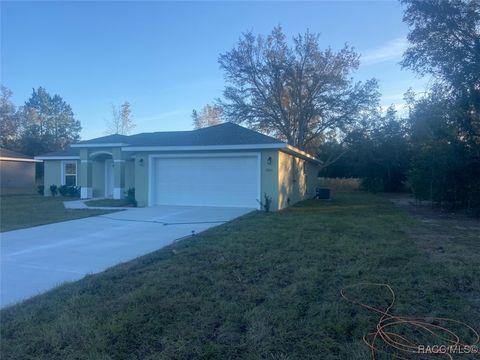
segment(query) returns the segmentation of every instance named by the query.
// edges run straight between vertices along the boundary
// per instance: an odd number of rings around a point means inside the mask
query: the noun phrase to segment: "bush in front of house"
[[[50,185],[50,191],[52,196],[55,197],[58,193],[58,189],[57,185],[52,185],[54,184]]]
[[[126,191],[126,199],[128,203],[135,207],[137,207],[137,202],[135,198],[135,189],[133,186]]]
[[[58,190],[61,195],[65,197],[80,197],[80,187],[78,186],[71,186],[63,185],[59,187]]]
[[[37,186],[37,193],[43,196],[44,196],[44,193],[45,189],[44,185],[41,185]]]

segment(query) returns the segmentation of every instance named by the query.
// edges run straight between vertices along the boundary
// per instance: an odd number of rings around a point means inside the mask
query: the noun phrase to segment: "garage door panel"
[[[162,158],[156,159],[154,164],[153,197],[155,205],[185,205],[258,207],[259,187],[259,175],[258,156],[248,156],[226,157],[190,157]]]

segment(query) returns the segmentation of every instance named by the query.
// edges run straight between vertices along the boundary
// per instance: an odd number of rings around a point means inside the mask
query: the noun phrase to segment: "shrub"
[[[59,187],[58,190],[61,195],[65,197],[80,197],[80,187],[78,186],[71,186],[63,185]]]
[[[381,192],[386,191],[383,179],[382,178],[374,177],[366,177],[368,178],[363,178],[361,181],[361,188],[366,191],[373,192]]]
[[[54,184],[50,185],[50,191],[52,196],[55,197],[58,193],[58,189],[57,185],[52,185]]]
[[[59,192],[61,196],[67,196],[68,191],[68,187],[67,185],[63,185],[58,187],[58,192]]]
[[[127,202],[135,207],[137,207],[137,202],[135,198],[135,189],[133,186],[126,191],[126,198]]]
[[[44,195],[44,189],[45,191],[44,187],[45,189],[44,185],[39,185],[38,187],[37,185],[37,190],[38,194],[42,195],[43,197]]]
[[[264,193],[264,198],[263,202],[259,202],[261,206],[264,210],[264,211],[268,213],[270,210],[272,199],[272,197],[267,195],[268,194]]]

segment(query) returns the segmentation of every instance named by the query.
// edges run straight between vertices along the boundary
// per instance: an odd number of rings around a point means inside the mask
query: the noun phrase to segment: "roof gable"
[[[189,131],[174,131],[162,132],[142,133],[128,136],[124,135],[111,135],[79,142],[73,146],[76,147],[100,145],[104,146],[108,144],[125,147],[134,146],[191,146],[242,145],[278,144],[283,142],[271,137],[235,124],[227,122],[217,125]]]

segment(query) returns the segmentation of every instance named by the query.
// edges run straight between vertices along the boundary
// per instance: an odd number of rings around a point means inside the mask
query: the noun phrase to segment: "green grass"
[[[479,254],[444,264],[431,258],[409,234],[421,224],[383,198],[359,192],[334,194],[329,202],[307,201],[283,211],[271,214],[256,212],[158,251],[71,284],[65,285],[1,312],[1,358],[10,359],[336,359],[348,360],[372,358],[360,339],[376,325],[379,316],[340,299],[341,287],[361,282],[387,282],[395,289],[398,300],[393,312],[398,315],[451,317],[475,325],[480,324],[480,281]],[[384,291],[357,292],[358,300],[384,308],[388,298]],[[380,355],[377,359],[392,359]]]
[[[53,197],[45,197],[38,195],[4,195],[0,197],[0,232],[25,228],[40,225],[70,220],[103,214],[110,213],[111,211],[89,209],[85,210],[79,210],[65,209],[63,205],[63,201],[71,200],[71,198]]]
[[[96,200],[90,200],[85,202],[86,206],[99,207],[131,207],[133,206],[131,202],[126,199],[98,199]]]

